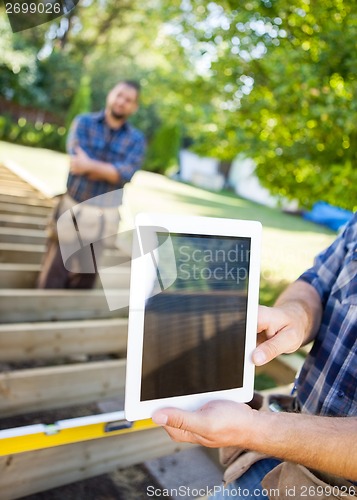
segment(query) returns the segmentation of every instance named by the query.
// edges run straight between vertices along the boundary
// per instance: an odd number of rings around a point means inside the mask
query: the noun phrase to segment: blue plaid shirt
[[[357,416],[357,259],[357,212],[342,233],[331,246],[317,256],[313,267],[307,271],[299,278],[311,284],[320,295],[323,307],[323,313],[321,325],[312,349],[304,364],[298,380],[297,389],[298,399],[304,412],[318,415],[333,416]]]
[[[127,122],[119,129],[112,129],[106,124],[104,111],[80,115],[73,121],[67,141],[67,150],[68,154],[75,154],[75,146],[80,146],[91,158],[112,164],[120,173],[120,181],[117,186],[105,181],[91,180],[86,176],[80,176],[69,173],[67,184],[67,190],[70,196],[77,201],[81,202],[120,188],[127,182],[130,181],[136,170],[140,168],[144,157],[145,149],[145,139],[142,133]]]

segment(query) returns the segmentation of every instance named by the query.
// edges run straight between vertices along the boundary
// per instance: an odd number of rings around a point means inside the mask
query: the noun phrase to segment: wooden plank
[[[28,196],[35,195],[35,196],[39,193],[27,184],[22,181],[14,180],[4,180],[1,182],[0,189],[0,193],[5,193],[3,194],[10,193],[8,194],[14,193],[15,195],[17,194],[21,196]]]
[[[0,201],[0,214],[18,214],[42,216],[48,216],[51,212],[52,209],[49,207],[44,207],[38,206],[38,202],[33,205],[27,204],[21,205],[17,203],[9,203]]]
[[[122,397],[125,383],[125,369],[126,361],[121,359],[82,363],[40,368],[36,368],[0,373],[0,413],[2,417],[24,414],[32,412],[66,407],[90,403],[109,398]]]
[[[41,193],[33,187],[24,181],[18,178],[8,178],[6,179],[2,179],[1,182],[0,188],[0,192],[6,193],[11,190],[14,190],[25,191],[28,193],[41,196]]]
[[[9,190],[5,192],[0,192],[0,203],[6,203],[22,205],[30,205],[49,208],[53,207],[55,202],[51,199],[43,197],[37,196],[37,193],[33,193],[32,195],[28,195],[10,194]]]
[[[37,279],[41,268],[42,267],[38,264],[0,263],[0,288],[26,288],[36,288]],[[110,269],[110,271],[102,271],[105,275],[105,285],[107,288],[122,289],[129,288],[130,280],[130,266],[120,266],[116,269]],[[102,288],[101,280],[97,278],[96,285],[97,288]]]
[[[35,288],[38,275],[40,269],[40,265],[36,264],[16,264],[0,263],[0,288]]]
[[[101,320],[28,323],[4,324],[0,325],[0,361],[6,362],[15,361],[46,359],[51,359],[82,354],[95,354],[124,353],[126,349],[128,323],[127,319],[115,318]]]
[[[0,194],[2,194],[8,196],[14,197],[14,203],[16,203],[17,196],[18,197],[27,197],[36,196],[36,193],[35,193],[31,190],[24,188],[19,187],[15,188],[16,187],[10,187],[2,186],[2,188],[0,188]],[[38,200],[40,203],[40,199],[36,197]]]
[[[16,187],[20,186],[25,188],[33,192],[37,192],[37,190],[31,186],[26,182],[18,177],[17,178],[7,179],[9,180],[3,179],[2,178],[1,186],[10,187]]]
[[[8,289],[6,290],[0,290],[0,323],[12,323],[38,321],[51,321],[115,317],[127,317],[128,311],[128,307],[126,306],[110,312],[103,290],[20,290]],[[110,290],[109,292],[111,299],[123,304],[128,304],[128,290]]]
[[[0,457],[0,487],[2,500],[13,500],[28,495],[92,477],[135,464],[186,449],[193,446],[176,443],[171,440],[162,428],[153,428],[146,430],[68,445],[9,456]]]
[[[0,243],[9,243],[29,245],[45,245],[47,236],[45,230],[41,229],[18,228],[6,227],[0,227]]]
[[[0,214],[0,227],[18,228],[31,229],[41,229],[45,230],[47,223],[48,218],[44,217],[31,216],[8,214]]]
[[[36,229],[14,228],[0,227],[0,241],[3,243],[29,244],[42,245],[46,243],[46,232],[43,230]]]
[[[275,381],[277,385],[285,385],[289,384],[293,382],[296,376],[297,372],[296,367],[291,365],[282,357],[278,357],[267,364],[263,366],[256,367],[256,374],[266,374],[270,376]],[[303,361],[301,357],[301,365]]]
[[[26,244],[6,243],[0,243],[0,262],[5,263],[16,263],[39,264],[41,263],[45,249],[45,245]],[[119,249],[106,249],[103,260],[103,266],[107,267],[129,265],[130,263],[130,258]]]
[[[45,245],[23,244],[17,244],[1,243],[0,241],[0,262],[5,263],[19,263],[36,264],[40,264],[43,258],[45,250]]]
[[[14,174],[7,171],[7,172],[0,170],[0,178],[1,182],[14,181],[19,181],[19,177]]]

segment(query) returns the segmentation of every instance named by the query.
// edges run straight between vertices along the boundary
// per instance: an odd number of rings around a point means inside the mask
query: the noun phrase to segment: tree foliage
[[[357,14],[354,0],[249,0],[243,3],[232,0],[149,0],[143,6],[136,0],[85,0],[65,17],[32,30],[10,36],[1,19],[0,87],[6,97],[25,104],[29,102],[65,115],[84,74],[91,79],[92,110],[102,107],[107,90],[121,78],[137,78],[142,84],[142,107],[134,122],[145,131],[150,139],[158,128],[167,131],[166,139],[159,141],[164,148],[175,142],[175,130],[179,127],[183,135],[192,138],[196,152],[229,161],[240,152],[254,159],[260,181],[278,196],[298,199],[301,205],[308,206],[320,199],[351,209],[356,208],[357,112],[356,52]]]
[[[256,161],[258,177],[273,193],[285,197],[298,199],[303,206],[309,206],[319,198],[350,209],[357,208],[357,175],[355,167],[357,158],[356,116],[357,104],[357,83],[355,73],[357,58],[355,43],[357,32],[357,15],[354,2],[347,0],[314,2],[309,0],[252,0],[248,2],[208,3],[198,0],[192,0],[176,11],[176,22],[181,29],[177,38],[203,70],[191,86],[193,100],[189,129],[196,142],[196,149],[203,154],[217,156],[222,159],[229,159],[242,152]],[[201,92],[207,101],[204,108],[196,97]]]

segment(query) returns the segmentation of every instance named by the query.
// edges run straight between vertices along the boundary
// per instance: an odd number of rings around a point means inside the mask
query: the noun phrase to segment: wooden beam
[[[108,360],[105,361],[68,365],[12,371],[0,374],[0,413],[4,417],[29,413],[35,411],[39,411],[90,403],[105,399],[121,397],[124,389],[125,368],[126,360]],[[271,374],[268,365],[265,372]],[[277,359],[275,365],[280,364]],[[280,376],[280,382],[284,379]]]
[[[26,215],[47,216],[50,214],[52,209],[49,207],[44,207],[38,206],[38,202],[33,205],[29,204],[21,205],[17,203],[11,203],[3,202],[2,203],[0,199],[0,214],[22,214]]]
[[[40,202],[40,198],[37,198],[35,193],[31,190],[30,190],[23,188],[17,187],[19,188],[9,187],[3,186],[0,190],[0,194],[2,194],[8,196],[13,197],[14,201],[13,201],[15,204],[18,197],[28,197],[35,196],[38,201],[38,205]]]
[[[264,366],[256,367],[256,374],[267,374],[274,380],[277,385],[286,385],[294,382],[297,372],[297,366],[295,361],[290,363],[288,359],[281,356],[279,356]],[[303,358],[299,358],[301,359],[301,366],[303,362]]]
[[[0,214],[0,227],[18,228],[31,229],[45,229],[47,224],[47,217],[41,217],[9,214]]]
[[[18,264],[0,263],[0,288],[4,289],[11,288],[17,289],[18,288],[35,288],[37,279],[41,266],[37,264]]]
[[[4,243],[0,243],[0,262],[5,263],[17,263],[36,264],[40,264],[42,260],[45,250],[45,245],[24,244]]]
[[[113,311],[109,310],[105,295],[102,290],[20,290],[8,289],[6,290],[0,290],[0,317],[2,323],[12,323],[38,321],[51,321],[115,317],[127,317],[128,311],[128,290],[109,290],[110,298],[125,306]]]
[[[17,204],[23,206],[29,205],[50,208],[54,206],[54,200],[43,197],[37,196],[37,193],[33,193],[32,195],[27,194],[23,195],[15,194],[10,194],[10,190],[5,192],[0,192],[0,203],[4,203]]]
[[[46,231],[42,229],[16,228],[8,227],[0,227],[0,242],[3,243],[31,245],[45,245],[47,237]]]
[[[31,186],[26,182],[18,177],[17,178],[13,178],[11,179],[5,180],[1,183],[1,187],[16,187],[20,186],[25,188],[33,192],[37,192],[37,190]]]
[[[17,180],[5,180],[1,182],[0,189],[0,194],[12,194],[22,196],[29,196],[33,195],[37,196],[38,192],[25,183]]]
[[[3,179],[7,178],[11,180],[18,180],[19,178],[18,176],[9,170],[5,168],[1,167],[0,168],[0,175],[2,179],[5,178]]]
[[[42,245],[46,243],[46,231],[37,229],[14,228],[0,227],[0,241],[3,243],[29,244],[38,244]]]
[[[42,267],[38,264],[0,263],[0,288],[14,288],[12,289],[22,288],[26,289],[31,288],[36,288],[37,279],[41,268]],[[130,282],[130,265],[122,265],[115,269],[110,268],[110,271],[102,271],[105,275],[105,285],[107,288],[120,289],[128,289]],[[97,288],[102,288],[101,280],[97,278],[96,285]]]
[[[41,263],[45,249],[45,245],[28,244],[4,243],[0,243],[0,262],[5,263],[16,263],[39,264]],[[106,249],[103,260],[103,266],[108,267],[120,265],[121,266],[130,264],[130,258],[119,249]]]
[[[5,324],[0,325],[0,361],[4,362],[58,358],[82,354],[90,355],[97,354],[124,353],[126,349],[128,322],[126,318],[113,318],[113,319],[49,322]]]
[[[116,469],[125,467],[179,451],[193,446],[173,442],[162,428],[154,428],[145,430],[88,441],[46,449],[6,456],[0,458],[0,481],[1,499],[6,500],[12,500],[91,477],[110,472]]]
[[[104,361],[82,363],[40,368],[36,368],[0,373],[0,413],[2,417],[24,414],[32,412],[92,403],[100,400],[119,397],[124,393],[126,360],[108,360]]]

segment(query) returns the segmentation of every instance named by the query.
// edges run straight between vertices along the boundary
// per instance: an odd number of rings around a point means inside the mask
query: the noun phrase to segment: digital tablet
[[[253,398],[254,368],[251,356],[256,343],[260,266],[261,224],[257,222],[231,219],[151,214],[140,214],[136,217],[134,234],[131,275],[125,401],[125,414],[128,421],[150,418],[155,410],[169,406],[193,411],[212,399],[220,399],[247,402]]]

